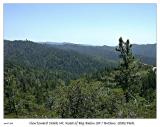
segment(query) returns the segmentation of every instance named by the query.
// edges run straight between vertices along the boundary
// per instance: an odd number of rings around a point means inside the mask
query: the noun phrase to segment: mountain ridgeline
[[[12,63],[21,65],[33,68],[37,68],[41,69],[58,71],[62,71],[66,72],[75,76],[75,77],[81,74],[88,73],[94,71],[98,69],[103,69],[107,66],[110,67],[114,66],[113,62],[106,59],[102,59],[101,61],[92,57],[81,54],[78,52],[71,50],[65,50],[50,46],[51,45],[41,44],[36,43],[29,41],[6,41],[5,39],[4,44],[4,61],[12,62]]]
[[[118,47],[104,46],[90,46],[67,43],[38,43],[30,41],[15,40],[15,41],[4,40],[4,117],[7,118],[156,118],[156,72],[152,70],[153,66],[156,66],[156,44],[138,45],[135,44],[131,45],[129,41],[124,42],[122,38],[120,38]]]
[[[68,69],[70,65],[72,68],[75,61],[76,66],[80,66],[77,69],[83,70],[83,64],[87,63],[85,68],[91,69],[87,67],[92,65],[90,65],[90,64],[94,65],[94,69],[95,68],[99,65],[103,67],[107,65],[107,66],[111,66],[117,63],[119,59],[119,55],[115,50],[116,47],[106,46],[88,46],[78,44],[66,43],[41,43],[43,44],[26,41],[28,42],[22,41],[9,41],[5,40],[4,46],[5,54],[3,55],[7,55],[4,58],[8,59],[16,57],[15,53],[20,55],[18,56],[20,59],[24,59],[24,64],[28,63],[29,66],[37,66],[37,65],[45,68],[51,68],[55,69],[54,67],[65,70],[66,68],[68,72]],[[151,44],[141,45],[133,44],[133,46],[132,50],[134,55],[142,62],[146,64],[154,65],[155,67],[156,63],[156,44]],[[63,60],[66,61],[64,67],[63,64],[64,64]],[[55,66],[56,62],[57,62],[58,66]],[[95,65],[93,63],[95,62]],[[70,59],[69,61],[67,60]]]
[[[68,43],[59,43],[61,44],[55,43],[53,43],[49,42],[51,43],[46,43],[44,44],[48,44],[54,47],[68,51],[70,50],[75,51],[82,54],[92,56],[96,58],[107,59],[109,61],[118,61],[119,59],[119,55],[115,50],[116,47],[112,46],[105,46],[107,45],[101,46],[92,46],[76,44]],[[135,56],[142,62],[146,64],[156,65],[156,44],[143,44],[139,45],[137,44],[133,44],[132,51]]]

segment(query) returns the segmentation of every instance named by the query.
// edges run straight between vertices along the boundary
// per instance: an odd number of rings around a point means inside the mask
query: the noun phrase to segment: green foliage
[[[55,99],[53,107],[53,111],[56,111],[56,115],[57,113],[58,117],[65,118],[103,118],[107,117],[107,118],[111,117],[115,117],[114,116],[118,110],[120,105],[123,103],[123,90],[121,89],[114,89],[106,88],[100,83],[102,82],[95,82],[85,83],[87,82],[83,79],[72,82],[69,86],[59,86],[56,90],[55,95]]]
[[[120,47],[116,48],[116,51],[120,52],[120,57],[122,60],[118,71],[116,77],[115,75],[115,80],[116,80],[118,85],[121,87],[122,87],[125,92],[126,102],[129,102],[129,99],[134,97],[131,97],[136,93],[140,93],[141,87],[142,87],[141,78],[139,72],[139,65],[138,61],[134,60],[134,56],[132,54],[131,49],[132,45],[130,43],[128,39],[126,42],[123,42],[122,38],[120,38],[119,41],[119,46]]]
[[[119,60],[118,54],[115,50],[115,47],[111,46],[105,46],[107,45],[101,46],[93,46],[85,45],[75,44],[67,43],[58,45],[56,44],[49,43],[50,46],[65,50],[65,51],[69,51],[70,50],[78,52],[78,53],[92,57],[96,58],[94,59],[100,59],[98,60],[105,61],[111,63],[111,65],[117,65],[118,58]],[[133,44],[132,46],[132,50],[133,54],[136,58],[141,60],[144,63],[156,66],[156,44],[149,44],[141,45]]]
[[[117,67],[110,66],[106,61],[98,61],[102,59],[100,58],[93,59],[93,57],[85,56],[74,51],[70,51],[62,49],[61,50],[51,46],[38,44],[28,41],[12,41],[14,42],[5,41],[4,54],[4,117],[7,118],[156,118],[156,73],[152,71],[152,66],[144,64],[137,60],[132,53],[132,47],[128,39],[126,43],[120,38],[117,50],[120,54],[120,65]]]
[[[111,65],[109,62],[105,61],[98,60],[91,57],[80,54],[74,51],[67,51],[53,47],[49,46],[50,45],[41,44],[25,41],[6,41],[5,39],[4,44],[4,59],[6,63],[8,61],[14,64],[22,65],[28,67],[35,68],[41,70],[43,70],[58,71],[66,72],[66,79],[68,75],[69,79],[70,79],[70,77],[76,78],[85,73],[87,73],[92,72],[105,67]]]

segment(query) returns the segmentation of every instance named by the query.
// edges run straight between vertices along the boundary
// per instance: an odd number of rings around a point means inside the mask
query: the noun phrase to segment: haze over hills
[[[118,60],[118,54],[115,50],[116,46],[106,46],[108,45],[100,46],[94,46],[88,45],[76,44],[63,42],[63,43],[62,43],[48,42],[43,44],[48,44],[54,47],[65,50],[70,50],[75,51],[81,54],[87,55],[98,58],[106,59],[116,61]],[[133,44],[132,49],[134,55],[143,62],[147,64],[157,65],[156,64],[156,44]]]
[[[109,65],[115,64],[118,60],[119,59],[119,55],[116,51],[115,48],[117,47],[113,46],[105,46],[107,45],[101,46],[96,46],[77,44],[65,42],[60,43],[58,42],[53,42],[33,43],[33,42],[26,40],[28,41],[20,41],[22,40],[16,41],[8,41],[6,39],[4,44],[5,50],[7,50],[5,55],[6,55],[9,57],[13,56],[15,52],[13,51],[19,51],[15,48],[18,46],[20,46],[19,50],[24,48],[25,46],[24,45],[28,44],[26,53],[34,53],[32,54],[25,54],[24,50],[20,52],[22,53],[21,55],[23,56],[24,54],[29,56],[22,57],[27,61],[29,63],[30,58],[27,57],[32,57],[37,56],[34,54],[40,53],[45,54],[45,57],[48,57],[46,56],[52,54],[50,53],[56,54],[55,52],[59,52],[58,54],[69,54],[72,58],[73,54],[76,55],[83,57],[88,57],[94,61],[101,63],[106,63]],[[134,55],[142,62],[147,64],[156,65],[156,44],[143,44],[139,45],[137,44],[133,44],[132,49]],[[44,66],[46,66],[46,60],[42,60],[41,63]],[[59,59],[61,59],[62,56],[58,55]],[[23,42],[23,44],[19,43],[22,42]],[[38,59],[38,57],[34,58],[37,59]],[[44,57],[41,59],[45,59]],[[12,42],[14,43],[12,44],[11,42]]]

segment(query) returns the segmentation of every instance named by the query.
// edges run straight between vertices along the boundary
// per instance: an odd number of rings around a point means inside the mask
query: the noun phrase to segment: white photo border
[[[72,127],[76,126],[77,127],[82,126],[84,127],[84,125],[60,125],[56,125],[56,121],[57,123],[62,122],[81,122],[92,122],[96,123],[101,122],[106,122],[106,125],[86,125],[90,127],[93,126],[106,127],[111,126],[118,127],[116,126],[125,127],[151,127],[151,126],[155,127],[159,127],[160,125],[160,107],[159,109],[160,103],[160,85],[159,87],[160,81],[160,73],[159,69],[160,63],[160,50],[159,50],[160,48],[160,1],[158,0],[113,0],[1,0],[0,3],[0,50],[0,97],[0,127],[34,127],[38,126],[47,127],[54,127],[59,126]],[[157,96],[157,118],[155,119],[4,119],[3,112],[3,67],[4,63],[3,58],[3,5],[6,3],[153,3],[157,4],[157,49]],[[118,122],[134,122],[134,124],[132,125],[118,125]],[[37,123],[40,122],[46,122],[46,124],[50,122],[54,123],[55,124],[49,125],[38,125]],[[116,125],[115,125],[111,123],[116,123]],[[36,123],[37,124],[35,126],[34,123]]]

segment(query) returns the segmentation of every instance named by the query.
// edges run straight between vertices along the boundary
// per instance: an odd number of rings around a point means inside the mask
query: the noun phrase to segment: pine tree
[[[115,77],[115,81],[116,80],[118,85],[123,88],[124,92],[125,92],[126,102],[130,102],[129,101],[130,98],[135,99],[133,95],[134,93],[138,93],[141,87],[140,78],[138,71],[138,62],[134,57],[132,54],[132,50],[131,49],[132,45],[130,43],[128,39],[125,43],[122,38],[121,36],[119,39],[119,45],[116,49],[120,54],[119,56],[121,60],[121,65],[120,63],[119,71]]]

